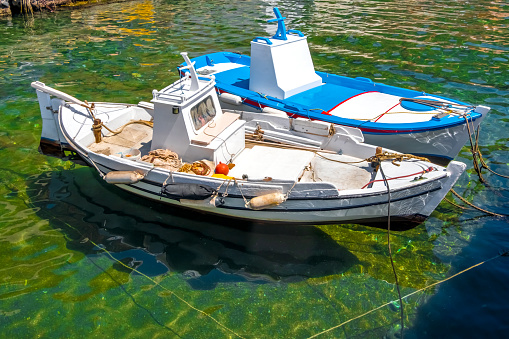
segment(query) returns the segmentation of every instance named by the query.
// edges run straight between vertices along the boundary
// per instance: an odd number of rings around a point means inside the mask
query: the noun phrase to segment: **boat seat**
[[[229,126],[234,122],[239,119],[240,115],[233,113],[228,112],[224,112],[217,120],[215,119],[208,123],[206,127],[196,137],[191,140],[191,143],[202,146],[207,146],[221,133]]]

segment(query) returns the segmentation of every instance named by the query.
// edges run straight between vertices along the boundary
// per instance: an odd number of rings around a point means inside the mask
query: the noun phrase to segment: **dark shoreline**
[[[33,0],[32,3],[32,7],[33,13],[21,14],[19,15],[30,15],[34,13],[41,12],[53,12],[63,10],[71,9],[88,7],[101,4],[121,2],[125,2],[129,0],[126,0],[72,0]],[[0,8],[0,18],[13,16],[10,8]]]

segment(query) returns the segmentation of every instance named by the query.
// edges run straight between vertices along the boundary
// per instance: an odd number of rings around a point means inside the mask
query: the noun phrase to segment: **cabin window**
[[[216,112],[213,101],[212,96],[209,96],[203,100],[193,107],[191,109],[191,117],[195,130],[197,131],[207,124],[209,122],[216,116]]]

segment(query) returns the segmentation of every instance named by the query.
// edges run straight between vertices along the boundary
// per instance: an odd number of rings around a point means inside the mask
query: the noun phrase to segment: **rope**
[[[266,95],[259,92],[255,92],[267,100],[269,100]]]
[[[437,108],[448,109],[452,108],[453,106],[457,107],[472,108],[472,106],[470,105],[466,105],[458,103],[450,103],[442,101],[424,99],[414,98],[401,98],[399,99],[400,103],[403,101],[407,101],[421,104]]]
[[[479,125],[476,131],[475,144],[475,149],[471,148],[471,151],[476,153],[478,156],[479,160],[481,164],[481,167],[486,169],[492,173],[498,176],[509,179],[509,176],[503,175],[496,172],[491,169],[486,163],[479,148],[479,139],[480,129],[480,125]]]
[[[291,192],[295,186],[297,182],[298,181],[295,181],[292,186],[287,192],[285,195],[285,202],[288,199],[291,193]]]
[[[245,197],[241,189],[241,185],[239,185],[239,184],[235,178],[234,177],[234,182],[237,186],[238,187],[242,197],[245,203],[245,208],[248,208],[249,206],[249,202]]]
[[[492,173],[498,176],[509,179],[509,176],[503,175],[494,171],[490,168],[488,166],[485,162],[479,149],[478,153],[479,155],[479,159],[481,162],[482,167],[486,169]]]
[[[319,153],[317,152],[319,151],[315,151],[315,154],[324,159],[329,161],[341,163],[346,164],[354,164],[361,163],[366,161],[366,159],[365,159],[358,161],[352,161],[350,162],[337,160],[335,159],[331,159],[324,156]],[[321,150],[320,152],[322,152]]]
[[[422,178],[422,174],[428,173],[436,169],[432,167],[429,167],[429,168],[422,171],[407,175],[400,176],[387,179],[388,180],[383,179],[373,180],[369,182],[360,189],[362,189],[366,188],[369,185],[375,182],[385,181],[403,178],[412,176],[420,174]]]
[[[509,251],[503,251],[498,255],[479,263],[474,265],[455,274],[449,277],[417,290],[402,297],[403,300],[419,292],[423,291],[447,281],[460,275],[476,267],[478,267],[488,262],[503,256],[508,256]],[[352,321],[363,317],[380,309],[393,303],[393,301],[390,301],[373,309],[355,317],[348,320],[340,324],[323,331],[312,336],[307,339],[311,339],[319,336],[341,327],[348,323]]]
[[[87,110],[91,116],[94,121],[96,119],[94,114],[93,113],[93,112],[95,108],[95,103],[89,104],[86,99],[85,101],[85,105],[80,105],[83,107],[87,108]]]
[[[270,142],[254,140],[250,140],[246,139],[246,143],[249,144],[257,144],[264,145],[276,148],[294,149],[310,151],[315,152],[320,151],[318,152],[333,154],[337,154],[339,153],[333,151],[327,150],[321,150],[316,148],[300,146],[285,144],[278,143],[274,142]],[[254,136],[247,135],[246,133],[246,138],[252,137]]]
[[[396,271],[392,254],[390,238],[390,231],[391,221],[390,217],[391,197],[389,184],[387,179],[383,171],[382,164],[380,160],[378,160],[379,169],[385,183],[387,189],[388,199],[387,203],[388,205],[387,211],[388,219],[388,229],[387,234],[388,248],[390,260],[396,284],[398,295],[400,306],[400,311],[401,333],[401,339],[403,339],[404,323],[404,314],[403,305],[399,283],[397,273]]]
[[[309,109],[309,111],[317,110],[322,111],[322,114],[329,114],[327,115],[331,114],[327,111],[323,109],[319,108],[312,108],[314,109]]]
[[[444,196],[444,200],[448,202],[450,204],[458,208],[465,210],[470,210],[472,209],[467,207],[461,206],[457,204],[453,201],[450,200],[445,197]]]
[[[375,121],[381,117],[385,115],[394,114],[401,114],[422,115],[437,115],[437,112],[414,112],[410,111],[406,112],[399,112],[395,111],[397,112],[386,112],[379,114],[372,118],[365,118],[361,119],[357,118],[349,118],[349,119],[368,122],[369,121]],[[445,113],[450,114],[460,114],[449,110],[445,110]]]
[[[400,161],[414,159],[430,162],[428,158],[410,154],[383,152],[381,147],[377,147],[375,155],[371,157],[362,160],[349,162],[332,159],[326,157],[318,153],[319,152],[333,154],[337,154],[339,153],[329,150],[317,150],[316,148],[297,146],[285,144],[279,144],[272,142],[268,142],[262,141],[264,132],[259,125],[253,134],[246,134],[246,138],[254,138],[255,140],[246,140],[247,143],[258,143],[274,147],[305,150],[312,151],[319,156],[327,160],[345,164],[353,164],[365,162],[374,162],[388,160],[393,160],[392,163],[397,166],[401,166],[395,162]],[[335,134],[335,129],[333,124],[331,124],[328,135],[329,137]],[[312,133],[306,132],[309,134],[314,134]],[[324,137],[326,135],[319,135]]]
[[[211,121],[203,131],[202,133],[205,135],[210,136],[219,140],[222,141],[224,146],[225,146],[226,152],[230,155],[230,159],[229,162],[232,163],[233,161],[233,159],[236,153],[230,153],[230,150],[229,152],[228,147],[225,139],[221,138],[217,135],[210,134],[206,133],[206,128],[214,128],[216,125],[217,124],[213,121]]]
[[[107,136],[113,136],[121,133],[124,129],[126,127],[131,124],[142,124],[153,128],[153,122],[151,121],[142,120],[138,120],[136,121],[131,121],[125,124],[115,131],[112,130],[105,125],[101,122],[100,121],[100,126],[103,127],[113,134],[109,135]]]
[[[260,144],[278,148],[296,149],[303,150],[311,151],[323,158],[330,161],[346,164],[353,164],[365,162],[375,162],[378,157],[381,160],[393,160],[392,163],[397,166],[399,166],[396,161],[402,162],[400,161],[413,159],[430,162],[428,158],[417,156],[410,154],[405,154],[385,152],[381,153],[377,149],[377,155],[362,160],[349,162],[347,161],[342,161],[328,158],[317,152],[332,154],[339,154],[333,151],[327,150],[318,150],[313,148],[283,144],[277,144],[277,143],[254,140],[246,140],[246,143]]]
[[[400,162],[404,160],[405,160],[415,159],[423,161],[430,162],[429,158],[417,156],[411,154],[395,153],[391,153],[386,151],[382,153],[379,153],[379,149],[377,147],[377,153],[376,155],[366,159],[365,161],[372,162],[376,162],[378,158],[380,161],[393,159],[392,163],[397,166],[400,164],[396,164],[395,161],[399,161]]]
[[[115,131],[112,130],[102,123],[101,119],[96,119],[92,112],[93,111],[94,103],[92,103],[91,108],[86,106],[91,115],[93,119],[93,123],[92,128],[95,139],[95,143],[100,143],[102,140],[102,127],[103,127],[112,133],[106,137],[114,136],[122,132],[126,126],[137,123],[146,125],[153,128],[153,122],[151,121],[139,120],[135,121],[131,121],[125,124]]]
[[[159,283],[150,277],[139,271],[135,268],[129,266],[125,264],[121,261],[117,259],[106,249],[102,246],[100,246],[88,238],[83,236],[80,231],[67,223],[57,218],[55,218],[63,223],[70,228],[74,230],[79,234],[87,241],[104,252],[106,254],[113,260],[119,264],[132,271],[144,277],[152,282],[157,286],[168,292],[186,305],[190,308],[196,311],[202,315],[209,318],[222,328],[228,331],[234,335],[239,338],[245,339],[245,338],[231,329],[221,323],[209,314],[195,307],[181,297],[171,290],[163,286]]]
[[[483,212],[490,215],[499,217],[503,217],[505,215],[503,215],[488,211],[477,206],[469,202],[452,189],[450,191],[463,202],[473,208]]]
[[[479,177],[480,181],[484,184],[486,184],[486,182],[482,175],[482,167],[480,167],[478,163],[482,161],[478,161],[479,154],[478,143],[474,143],[472,139],[472,132],[470,127],[470,123],[467,115],[464,115],[464,119],[465,119],[469,137],[470,144],[470,148],[473,158],[473,165],[475,170]]]
[[[227,182],[227,184],[225,188],[225,192],[222,195],[223,198],[228,196],[228,191],[230,184],[232,181],[232,179],[228,179]],[[218,191],[219,193],[219,190]]]
[[[123,290],[123,291],[131,300],[138,308],[142,309],[159,325],[167,330],[172,332],[173,334],[179,338],[183,338],[181,336],[171,328],[165,325],[155,317],[155,316],[150,310],[139,303],[137,301],[133,295],[118,281],[106,270],[103,268],[88,256],[85,257],[95,266],[99,269],[105,274]]]
[[[415,112],[409,111],[407,112],[388,112],[382,113],[378,115],[373,118],[367,119],[353,119],[356,120],[365,121],[369,121],[376,120],[385,115],[396,114],[403,114],[422,115],[437,115],[437,113],[435,112]]]
[[[403,101],[408,101],[417,103],[432,107],[438,110],[442,110],[443,112],[438,114],[463,114],[465,110],[472,107],[472,106],[455,103],[452,104],[447,102],[431,100],[411,98],[399,98],[400,103]],[[365,121],[375,121],[384,115],[393,114],[401,114],[424,115],[437,115],[437,112],[419,112],[408,111],[404,112],[388,112],[382,113],[378,115],[373,118],[367,119],[358,119],[352,118],[352,120]],[[326,114],[330,114],[327,111]]]

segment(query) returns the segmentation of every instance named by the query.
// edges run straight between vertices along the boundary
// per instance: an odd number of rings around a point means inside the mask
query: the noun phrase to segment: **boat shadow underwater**
[[[95,179],[92,169],[84,168],[47,172],[29,180],[28,188],[31,204],[36,207],[41,218],[49,220],[51,226],[66,234],[68,249],[79,251],[90,257],[101,255],[105,249],[117,260],[141,273],[153,277],[172,271],[180,273],[192,288],[201,290],[214,289],[218,283],[226,282],[231,283],[249,281],[256,284],[273,283],[289,283],[340,274],[361,263],[357,257],[317,227],[294,227],[282,225],[278,226],[226,219],[219,225],[206,216],[148,202]],[[119,264],[114,267],[120,270],[133,271]]]

